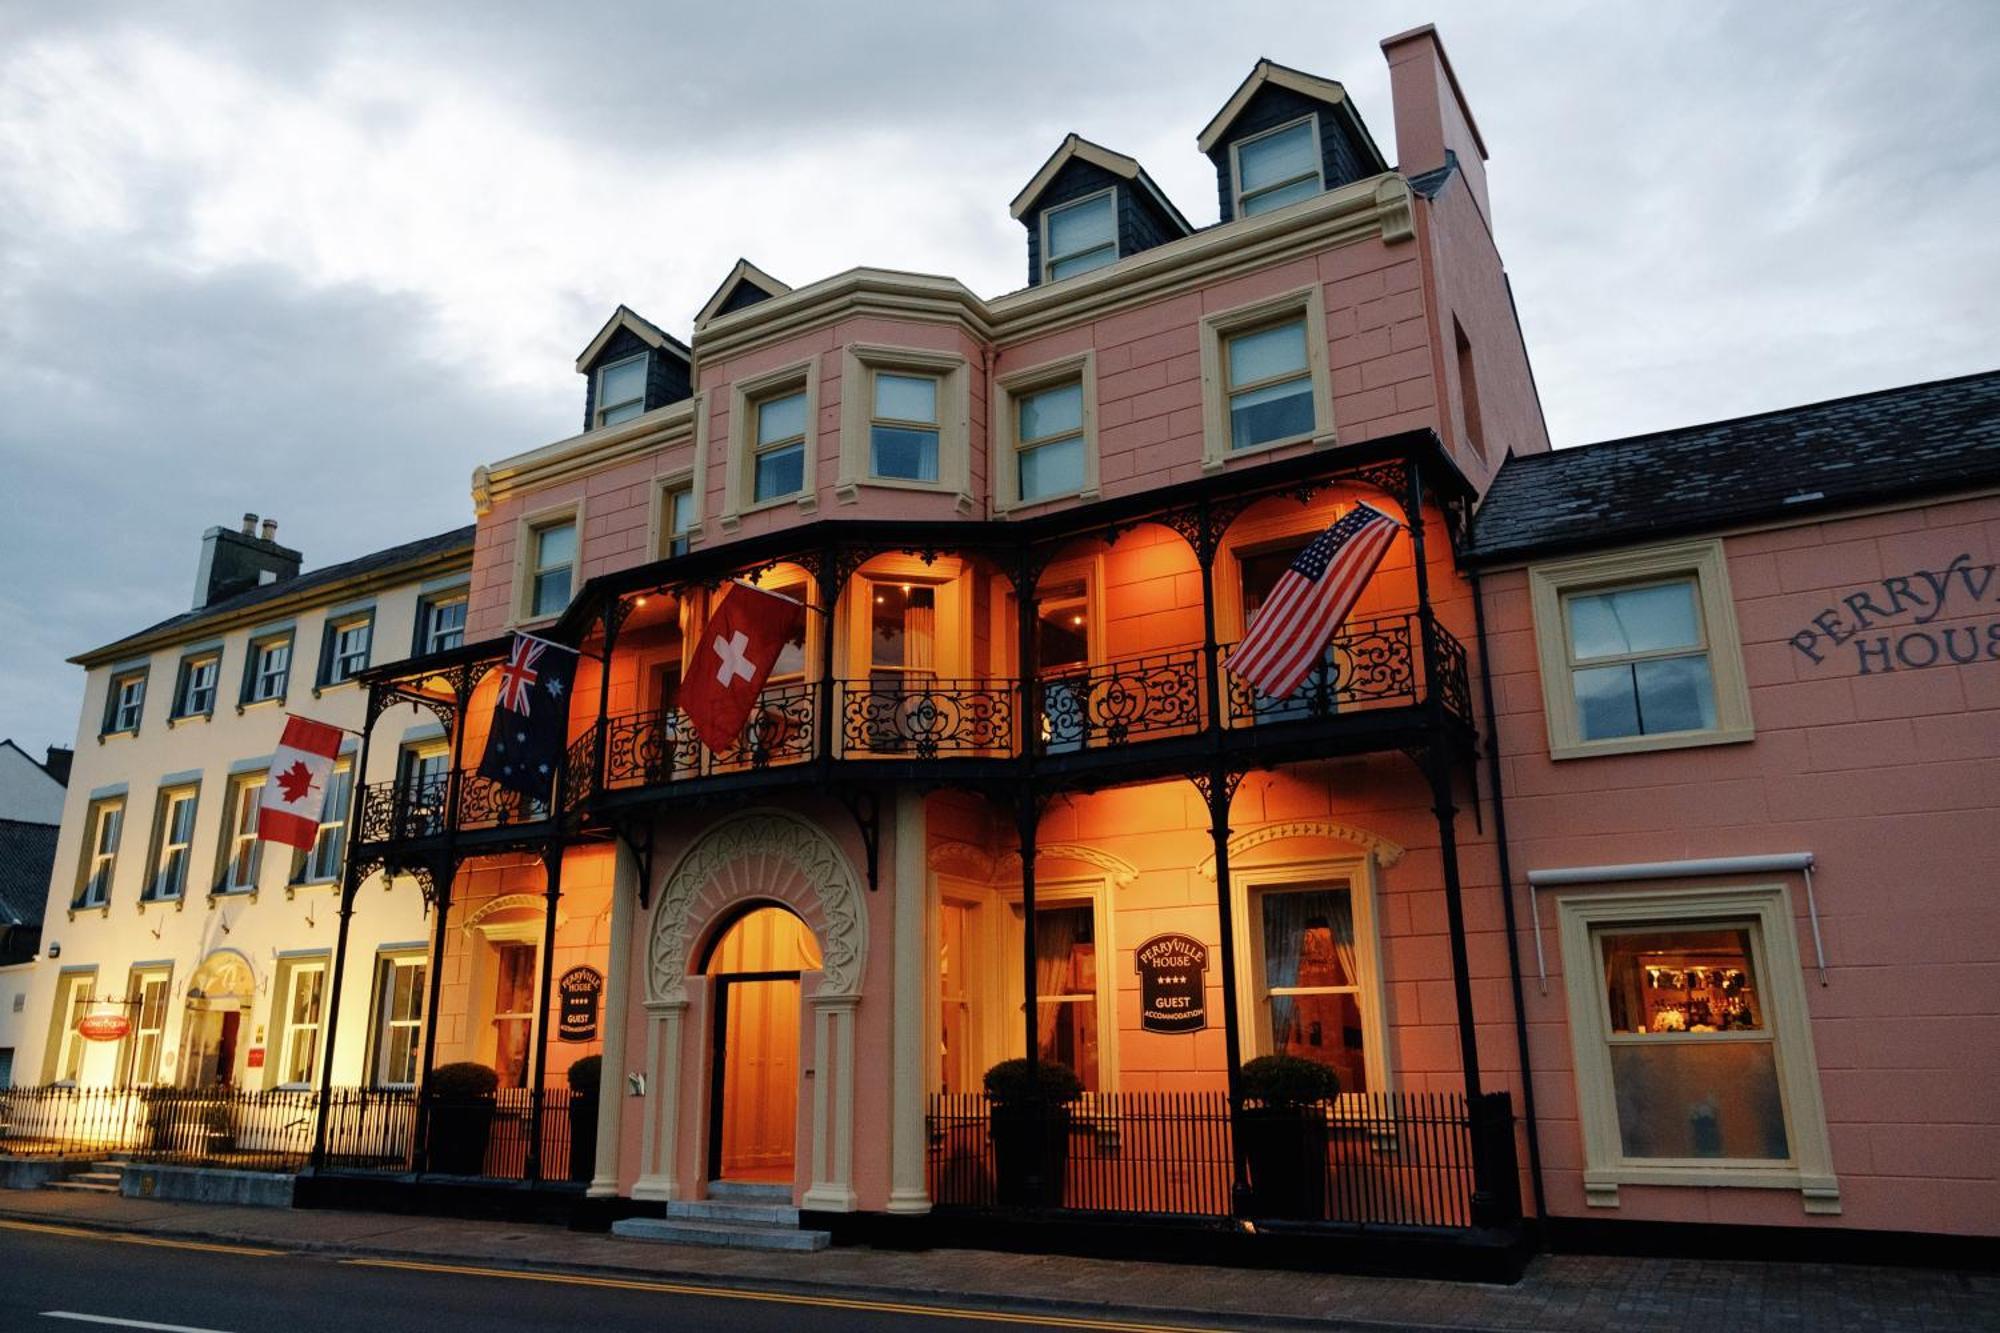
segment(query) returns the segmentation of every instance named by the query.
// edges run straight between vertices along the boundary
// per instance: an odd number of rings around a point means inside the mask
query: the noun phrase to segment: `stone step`
[[[671,1218],[628,1218],[613,1222],[612,1234],[625,1238],[671,1244],[753,1250],[811,1252],[825,1249],[830,1243],[829,1232],[768,1225],[755,1225],[706,1220]]]
[[[118,1183],[89,1182],[73,1178],[66,1180],[53,1180],[44,1183],[43,1188],[56,1191],[113,1194],[119,1193],[120,1187]]]
[[[728,1200],[789,1205],[792,1198],[792,1188],[789,1184],[720,1179],[710,1182],[708,1193],[710,1200]]]
[[[766,1203],[725,1197],[702,1200],[674,1200],[668,1202],[666,1211],[669,1218],[751,1224],[779,1225],[797,1227],[799,1220],[798,1210],[788,1204]]]
[[[122,1181],[122,1171],[116,1170],[107,1171],[99,1170],[73,1173],[66,1178],[71,1183],[99,1184],[117,1187]]]

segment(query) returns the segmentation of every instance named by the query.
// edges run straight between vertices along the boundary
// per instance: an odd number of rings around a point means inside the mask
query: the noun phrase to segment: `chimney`
[[[1389,65],[1399,173],[1410,178],[1445,166],[1450,152],[1489,231],[1492,223],[1485,170],[1486,150],[1435,27],[1427,24],[1384,40],[1381,45]]]
[[[198,610],[243,591],[264,584],[284,582],[297,576],[302,564],[301,552],[279,545],[273,540],[277,526],[275,520],[262,519],[262,535],[257,534],[258,515],[245,512],[239,530],[213,526],[203,534],[192,608]]]
[[[67,787],[74,753],[70,748],[50,745],[46,747],[46,757],[43,768],[60,783]]]

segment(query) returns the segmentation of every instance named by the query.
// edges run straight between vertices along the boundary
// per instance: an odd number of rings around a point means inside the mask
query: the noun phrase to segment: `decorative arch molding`
[[[796,910],[818,938],[824,963],[818,999],[859,996],[866,955],[866,918],[859,880],[844,853],[825,831],[812,822],[782,810],[766,809],[743,812],[710,828],[688,848],[656,894],[648,943],[648,1000],[657,1004],[681,999],[693,946],[713,921],[737,904],[754,900],[774,901]]]
[[[1386,868],[1394,865],[1405,853],[1405,848],[1370,831],[1334,821],[1322,820],[1294,820],[1269,824],[1237,834],[1229,840],[1228,847],[1233,866],[1239,856],[1266,844],[1289,839],[1314,838],[1338,841],[1361,847],[1370,852],[1379,866]],[[1200,863],[1198,870],[1203,877],[1213,880],[1215,876],[1215,860],[1212,854]]]
[[[1103,871],[1113,884],[1121,888],[1131,886],[1139,876],[1138,867],[1122,858],[1093,847],[1079,844],[1049,843],[1037,845],[1038,862],[1045,859],[1066,859],[1091,865]],[[1004,880],[1019,879],[1023,859],[1018,850],[1004,854],[995,865],[995,877]]]
[[[232,947],[212,949],[191,973],[184,992],[185,999],[211,1002],[234,1001],[247,1005],[254,1002],[258,983],[256,967],[249,955],[242,950]]]
[[[981,882],[990,881],[995,875],[995,862],[993,856],[984,848],[976,844],[958,840],[941,840],[931,844],[927,856],[927,863],[930,870]]]
[[[503,912],[514,910],[530,910],[538,914],[544,914],[546,910],[546,899],[543,894],[519,893],[499,896],[489,900],[468,915],[460,927],[468,936],[482,928],[482,923]],[[567,917],[558,906],[556,918],[558,927],[566,922]]]

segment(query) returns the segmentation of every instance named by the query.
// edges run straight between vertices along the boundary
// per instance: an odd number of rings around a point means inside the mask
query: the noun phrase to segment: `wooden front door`
[[[726,974],[717,977],[715,1081],[711,1097],[710,1175],[714,1179],[791,1181],[794,1175],[796,1115],[798,1101],[800,984],[798,972]]]

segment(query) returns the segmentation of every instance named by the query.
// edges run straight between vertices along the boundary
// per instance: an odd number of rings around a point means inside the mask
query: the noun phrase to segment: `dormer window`
[[[1248,216],[1272,210],[1310,197],[1323,189],[1322,162],[1315,117],[1308,116],[1237,143],[1233,148],[1236,160],[1237,216]]]
[[[1074,276],[1114,263],[1118,258],[1118,248],[1114,190],[1106,191],[1049,211],[1045,216],[1045,280],[1052,281]]]
[[[642,353],[603,366],[598,371],[596,427],[609,426],[638,417],[644,412],[648,356]]]

